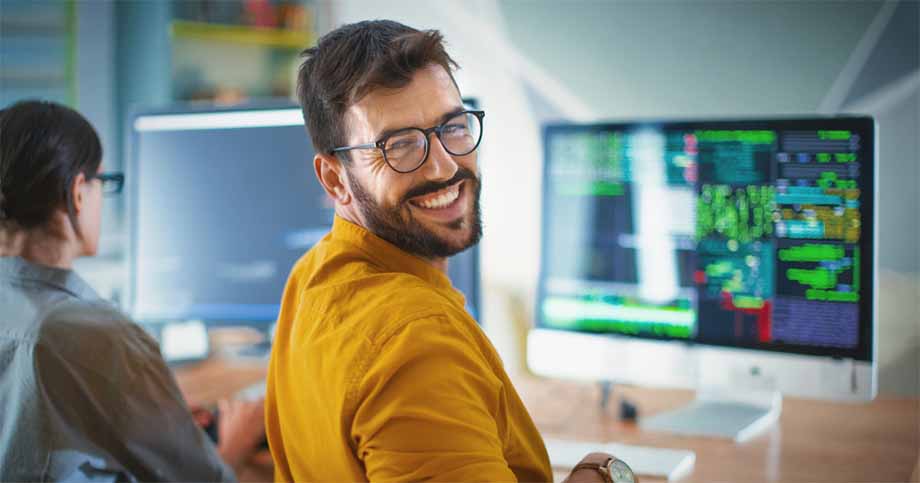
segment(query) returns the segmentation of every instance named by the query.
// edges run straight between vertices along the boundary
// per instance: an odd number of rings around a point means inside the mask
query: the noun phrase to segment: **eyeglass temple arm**
[[[331,153],[343,152],[358,149],[365,149],[378,148],[377,143],[369,143],[365,144],[351,146],[335,148],[331,150]]]

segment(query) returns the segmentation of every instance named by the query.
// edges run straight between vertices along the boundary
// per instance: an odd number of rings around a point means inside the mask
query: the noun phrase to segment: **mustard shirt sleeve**
[[[501,433],[493,415],[498,413],[503,386],[477,349],[444,317],[430,317],[409,322],[383,341],[368,358],[355,389],[356,408],[351,436],[369,481],[516,481],[504,457]]]

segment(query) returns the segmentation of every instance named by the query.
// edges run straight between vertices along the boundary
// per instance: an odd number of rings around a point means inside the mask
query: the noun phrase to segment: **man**
[[[332,230],[295,265],[285,290],[270,366],[266,404],[267,433],[279,481],[384,481],[423,480],[452,481],[552,481],[552,474],[543,441],[512,385],[492,345],[464,309],[464,299],[445,276],[447,258],[477,243],[481,235],[477,154],[484,112],[465,109],[451,71],[456,65],[444,49],[439,32],[419,31],[392,21],[373,21],[346,25],[321,38],[317,46],[307,50],[299,76],[299,98],[316,153],[314,167],[318,179],[335,203],[336,216]]]

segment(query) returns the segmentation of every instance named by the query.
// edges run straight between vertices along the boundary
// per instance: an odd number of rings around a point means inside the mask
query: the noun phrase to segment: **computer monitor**
[[[591,124],[553,124],[544,128],[542,259],[536,310],[536,328],[529,336],[528,364],[533,371],[546,375],[671,387],[768,390],[808,397],[866,400],[876,395],[875,306],[875,123],[870,117]]]
[[[285,105],[247,108],[157,111],[138,114],[133,120],[132,156],[128,172],[130,226],[130,312],[141,322],[200,320],[210,325],[239,324],[270,326],[276,319],[286,279],[295,262],[330,230],[334,215],[333,206],[316,179],[313,168],[314,153],[299,107]],[[455,286],[465,295],[472,316],[479,317],[479,250],[474,247],[450,259],[448,272]]]

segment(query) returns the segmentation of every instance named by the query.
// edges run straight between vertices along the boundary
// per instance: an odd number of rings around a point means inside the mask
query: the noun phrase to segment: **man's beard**
[[[428,259],[450,257],[476,244],[480,240],[482,233],[479,199],[481,187],[480,180],[470,171],[461,167],[451,180],[440,183],[426,183],[407,192],[399,203],[391,207],[384,207],[377,203],[373,198],[353,176],[348,176],[348,182],[370,231],[381,238],[391,243],[404,251]],[[458,245],[454,245],[438,236],[413,218],[411,211],[404,217],[401,208],[409,199],[443,189],[465,179],[468,180],[463,189],[469,190],[468,194],[474,197],[469,239]],[[460,230],[466,220],[461,218],[447,225],[449,229]]]

